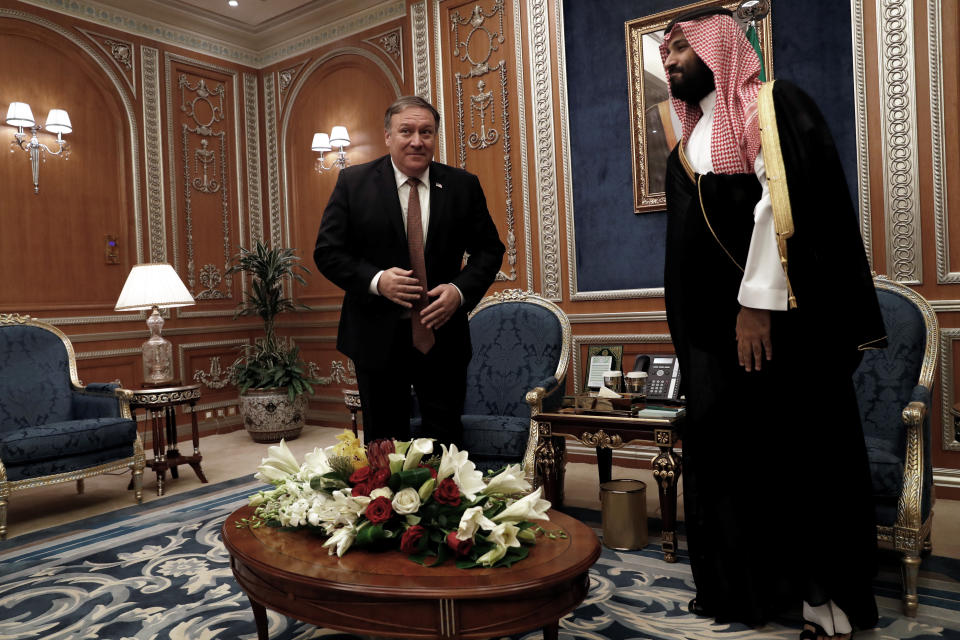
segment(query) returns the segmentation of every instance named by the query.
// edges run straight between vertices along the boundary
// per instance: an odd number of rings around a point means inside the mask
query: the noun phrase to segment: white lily
[[[299,472],[300,466],[295,457],[287,446],[284,439],[281,439],[280,444],[268,447],[268,457],[261,460],[261,465],[268,465],[280,470],[287,471],[290,475]]]
[[[333,533],[321,546],[329,548],[329,554],[333,556],[334,552],[339,557],[343,556],[356,539],[356,529],[351,525],[336,529]]]
[[[417,467],[423,456],[430,455],[433,451],[433,439],[429,438],[419,438],[412,441],[406,453],[403,466],[403,470],[409,470]]]
[[[322,475],[332,471],[329,461],[329,455],[334,447],[329,447],[325,450],[318,447],[311,452],[307,454],[304,459],[304,467],[308,468],[312,475]]]
[[[460,521],[456,537],[460,540],[472,539],[476,533],[478,529],[490,530],[494,529],[498,526],[489,519],[485,517],[481,506],[475,506],[467,509],[463,514]]]
[[[276,486],[281,484],[291,477],[292,477],[292,474],[269,465],[264,464],[258,467],[258,472],[254,474],[254,478],[263,482],[275,485]]]
[[[477,557],[477,562],[483,566],[490,567],[503,558],[507,551],[507,547],[503,545],[498,545],[492,549],[478,558]]]
[[[488,541],[506,547],[519,547],[521,544],[517,537],[520,530],[517,526],[507,522],[504,522],[497,525],[486,537]]]
[[[438,484],[448,477],[455,475],[456,471],[468,460],[468,451],[458,451],[456,444],[451,444],[449,450],[445,445],[441,444],[442,454],[436,480]]]
[[[486,486],[483,480],[483,473],[475,469],[475,464],[468,460],[459,467],[454,475],[454,479],[459,489],[461,494],[471,501],[475,499],[478,493],[480,493]]]
[[[540,498],[542,487],[539,487],[533,492],[509,505],[506,509],[493,517],[493,521],[498,522],[512,522],[530,520],[550,520],[546,512],[550,509],[551,505],[549,501]]]
[[[486,494],[500,494],[509,495],[526,492],[532,488],[529,482],[525,479],[521,465],[511,464],[499,474],[490,479],[485,488],[481,493]]]
[[[400,472],[403,468],[405,458],[404,454],[398,453],[388,453],[389,466],[391,473],[396,473]]]

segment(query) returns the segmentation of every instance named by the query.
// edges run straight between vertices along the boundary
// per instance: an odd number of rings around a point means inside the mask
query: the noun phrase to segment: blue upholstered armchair
[[[145,463],[143,447],[129,408],[130,391],[118,388],[117,384],[91,384],[84,387],[78,380],[75,356],[70,340],[57,328],[26,316],[0,314],[0,538],[6,538],[7,500],[13,491],[67,481],[76,481],[78,492],[83,493],[83,478],[132,468],[135,499],[138,503],[142,500],[142,476]]]
[[[555,304],[532,293],[519,290],[506,290],[484,298],[471,313],[469,322],[473,354],[468,369],[463,421],[463,445],[480,470],[498,469],[509,463],[522,464],[528,480],[533,481],[534,457],[537,441],[536,423],[531,419],[542,411],[559,408],[563,394],[564,380],[570,357],[571,327],[565,313]],[[411,423],[413,434],[417,432],[420,419],[415,417]]]
[[[934,311],[925,299],[910,288],[878,275],[875,284],[889,343],[888,349],[867,351],[854,379],[865,436],[872,478],[880,546],[902,552],[903,604],[906,616],[916,616],[918,603],[917,582],[921,553],[930,550],[930,536],[934,502],[929,407],[939,345],[938,324]]]

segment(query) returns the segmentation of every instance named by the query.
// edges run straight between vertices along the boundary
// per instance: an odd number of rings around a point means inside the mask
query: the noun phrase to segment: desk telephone
[[[646,393],[648,400],[679,401],[680,375],[678,358],[674,355],[638,355],[635,361],[633,371],[646,371],[648,375],[646,385]]]

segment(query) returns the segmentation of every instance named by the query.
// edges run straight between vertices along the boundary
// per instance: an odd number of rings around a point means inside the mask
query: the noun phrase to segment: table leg
[[[658,484],[662,523],[662,550],[666,562],[676,562],[676,532],[677,486],[682,470],[681,461],[673,450],[673,433],[669,430],[655,430],[655,438],[660,452],[652,462],[653,475]]]
[[[543,626],[543,636],[544,640],[558,640],[558,635],[559,621]]]
[[[609,482],[612,478],[612,464],[613,450],[609,448],[601,446],[597,446],[596,450],[599,480],[600,483]]]
[[[251,599],[250,598],[251,608],[254,615],[256,627],[257,628],[258,640],[269,640],[267,617],[265,607]]]
[[[545,499],[549,500],[554,508],[560,508],[563,503],[563,487],[565,471],[565,442],[563,438],[551,435],[549,429],[541,431],[535,455],[535,476],[536,484],[543,488],[543,494]]]
[[[167,447],[167,460],[176,460],[180,455],[178,447],[178,441],[176,421],[176,408],[171,406],[166,408]],[[170,467],[171,475],[174,480],[178,478],[178,472],[177,465],[175,464]]]
[[[166,456],[164,415],[159,411],[150,411],[152,420],[154,459],[152,465],[157,475],[157,495],[162,496],[164,492],[164,482],[167,465]]]
[[[199,434],[198,421],[195,406],[195,402],[190,402],[191,414],[191,423],[193,443],[194,448],[193,453],[196,461],[189,463],[202,483],[208,482],[200,466],[202,458],[199,448]]]

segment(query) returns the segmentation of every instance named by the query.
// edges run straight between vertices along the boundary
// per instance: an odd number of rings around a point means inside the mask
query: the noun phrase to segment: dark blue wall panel
[[[674,0],[563,0],[573,189],[578,291],[589,291],[662,287],[666,213],[633,214],[633,202],[628,85],[624,22],[688,4]],[[790,79],[814,97],[832,127],[853,197],[856,177],[856,147],[849,3],[834,0],[772,1],[774,77]]]

